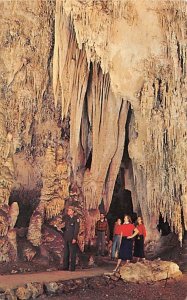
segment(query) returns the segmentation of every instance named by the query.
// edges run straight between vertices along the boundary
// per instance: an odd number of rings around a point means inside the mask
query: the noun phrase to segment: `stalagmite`
[[[0,208],[0,262],[5,262],[16,261],[17,259],[17,248],[16,229],[15,230],[14,227],[19,212],[18,208],[17,203],[16,204],[12,204],[11,208],[6,204],[1,205]]]
[[[44,204],[41,202],[36,209],[33,214],[30,220],[30,222],[28,230],[27,239],[31,242],[33,246],[39,246],[41,245],[42,233],[42,225],[44,222],[44,215],[45,213],[44,208]]]
[[[64,208],[65,203],[65,199],[69,196],[69,167],[65,159],[67,155],[67,150],[64,144],[64,148],[61,146],[57,146],[56,152],[52,147],[47,148],[43,168],[43,187],[41,191],[40,202],[32,216],[30,221],[28,234],[28,238],[34,246],[40,245],[42,236],[41,229],[45,219],[50,219],[56,216],[62,212]]]
[[[9,211],[10,221],[10,228],[13,229],[16,223],[19,213],[19,207],[17,202],[13,202],[10,207]]]
[[[66,150],[59,146],[55,153],[54,149],[50,148],[47,149],[45,158],[45,164],[43,167],[43,186],[40,199],[44,203],[47,220],[57,215],[62,211],[64,207],[65,201],[69,194],[69,168],[65,158],[67,154]]]

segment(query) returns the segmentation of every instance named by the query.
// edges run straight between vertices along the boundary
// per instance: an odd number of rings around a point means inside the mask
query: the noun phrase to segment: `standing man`
[[[70,267],[70,271],[75,271],[76,260],[77,244],[77,239],[79,231],[80,225],[80,221],[78,217],[74,215],[75,210],[73,206],[69,206],[67,212],[67,214],[63,217],[62,221],[63,220],[65,224],[64,233],[64,253],[63,266],[63,270],[69,270],[69,266]]]
[[[100,213],[100,220],[97,221],[96,226],[96,233],[97,241],[96,245],[97,249],[97,255],[99,255],[101,249],[101,255],[104,256],[105,254],[105,243],[106,237],[108,240],[109,234],[109,229],[107,219],[106,221],[104,213]]]

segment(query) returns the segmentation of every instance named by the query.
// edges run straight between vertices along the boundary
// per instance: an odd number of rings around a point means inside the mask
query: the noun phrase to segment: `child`
[[[140,259],[141,258],[144,262],[145,260],[144,246],[144,242],[146,235],[146,231],[145,226],[144,226],[142,217],[138,217],[137,219],[137,223],[138,223],[136,227],[138,229],[139,233],[135,238],[134,251],[134,257],[136,257],[138,262]]]
[[[113,237],[112,250],[111,257],[113,261],[115,258],[116,250],[118,255],[121,241],[121,219],[117,219],[116,223],[115,221],[114,232]]]

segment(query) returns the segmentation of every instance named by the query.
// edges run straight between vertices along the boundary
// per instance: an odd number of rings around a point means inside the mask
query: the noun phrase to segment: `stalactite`
[[[86,206],[88,209],[97,208],[103,196],[105,201],[106,209],[109,207],[112,195],[112,191],[119,168],[123,152],[123,147],[125,135],[124,131],[127,113],[127,102],[125,101],[116,99],[111,90],[110,85],[110,80],[107,74],[103,75],[99,65],[95,64],[93,66],[93,73],[91,77],[90,89],[87,95],[88,103],[92,103],[92,117],[91,122],[93,130],[92,137],[92,161],[91,168],[85,172],[84,179],[84,184],[83,188],[86,201]],[[108,175],[108,177],[106,181],[107,189],[105,185],[105,180]]]
[[[108,176],[106,179],[106,184],[105,189],[106,199],[104,196],[103,198],[105,201],[106,209],[108,209],[111,202],[115,183],[120,166],[123,153],[124,149],[125,134],[124,133],[125,124],[127,119],[127,115],[129,106],[128,102],[122,100],[118,118],[118,123],[117,125],[118,129],[117,138],[117,146],[114,154],[109,165],[108,172]]]
[[[117,149],[118,139],[118,119],[121,106],[121,102],[116,99],[110,90],[110,80],[107,74],[103,74],[99,64],[94,63],[93,67],[89,70],[87,61],[86,52],[83,47],[79,50],[75,40],[71,23],[65,15],[59,16],[58,10],[56,22],[57,32],[56,36],[55,49],[57,56],[54,55],[55,73],[54,86],[56,98],[58,97],[58,85],[61,84],[62,94],[62,116],[64,116],[68,110],[66,98],[70,99],[69,104],[71,103],[71,120],[75,120],[71,122],[70,137],[70,150],[73,160],[73,168],[76,169],[80,163],[80,149],[79,151],[80,136],[81,118],[83,123],[86,121],[82,118],[85,95],[87,98],[88,106],[93,112],[91,116],[89,115],[90,122],[95,130],[92,133],[92,145],[93,149],[92,156],[92,164],[90,172],[86,172],[84,183],[84,193],[87,207],[91,209],[97,207],[102,197],[102,194],[105,188],[104,185],[107,172],[112,159]],[[58,51],[63,44],[59,43],[60,38],[65,36],[66,40],[64,44],[64,49],[60,55]],[[106,141],[110,138],[110,147],[103,148],[103,141],[104,135]],[[98,153],[106,154],[106,160],[101,163],[103,157],[98,157]],[[88,79],[89,74],[90,85],[89,90],[87,90]],[[112,186],[115,181],[115,174],[112,179]],[[106,118],[110,118],[110,122],[105,123]],[[69,47],[67,52],[66,44],[68,43]],[[123,115],[123,125],[126,120]],[[120,156],[118,156],[118,166],[120,161]],[[67,21],[69,21],[69,32],[68,27]],[[89,174],[89,178],[87,178],[86,174]],[[63,54],[62,59],[59,56]],[[73,68],[71,66],[73,59]],[[62,67],[55,68],[59,65]],[[67,95],[65,91],[69,91]],[[125,109],[123,105],[122,111]],[[93,72],[90,76],[89,73]],[[115,122],[113,124],[111,120]],[[123,144],[124,135],[122,141]],[[109,206],[109,198],[108,203]]]
[[[62,8],[62,4],[57,0],[56,27],[56,36],[54,54],[53,71],[53,75],[54,79],[53,84],[55,98],[57,104],[59,92],[59,88],[61,90],[62,104],[62,118],[66,117],[68,112],[70,103],[71,103],[71,119],[74,120],[71,125],[70,130],[70,147],[73,159],[72,163],[73,163],[74,170],[77,168],[79,155],[77,154],[78,148],[81,124],[81,120],[82,114],[85,95],[86,91],[89,72],[89,67],[87,61],[86,53],[84,49],[80,50],[77,44],[73,27],[69,18],[65,15],[61,14]]]
[[[185,101],[186,77],[186,50],[185,35],[186,3],[182,1],[164,1],[160,3],[145,1],[142,7],[138,1],[91,1],[57,0],[54,66],[54,90],[57,101],[61,91],[63,107],[62,115],[65,116],[71,106],[71,153],[74,171],[78,168],[84,166],[90,152],[92,153],[91,167],[85,170],[83,188],[87,209],[96,209],[102,196],[108,206],[122,155],[122,145],[124,145],[127,99],[130,101],[135,116],[130,125],[131,129],[129,148],[129,154],[132,161],[134,181],[136,208],[139,202],[147,227],[151,221],[155,228],[160,214],[170,222],[172,229],[182,237],[182,213],[186,225],[186,173],[187,167],[185,161],[181,164],[182,157],[186,157],[186,124]],[[150,31],[150,19],[154,25]],[[80,73],[85,75],[80,81]],[[69,76],[69,69],[74,76]]]

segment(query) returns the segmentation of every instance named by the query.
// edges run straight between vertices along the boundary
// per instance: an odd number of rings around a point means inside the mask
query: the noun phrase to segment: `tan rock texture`
[[[52,87],[52,62],[54,39],[54,21],[55,1],[12,1],[0,1],[1,27],[0,38],[0,58],[1,72],[0,83],[1,87],[0,94],[1,99],[0,110],[0,199],[1,205],[10,203],[15,202],[19,203],[20,213],[17,226],[13,219],[17,217],[12,215],[12,227],[16,226],[21,227],[29,226],[28,239],[36,246],[40,245],[42,225],[44,221],[60,212],[64,207],[64,201],[68,194],[70,178],[69,174],[68,155],[62,155],[67,152],[68,130],[68,121],[61,122],[61,107],[55,108]],[[32,219],[22,222],[27,218],[28,208],[33,214]],[[48,155],[48,149],[52,149],[54,160],[50,161]],[[27,254],[29,260],[33,255]],[[54,168],[49,168],[54,163]],[[28,196],[24,200],[24,195]]]
[[[129,104],[132,109],[132,117],[130,123],[130,140],[128,149],[134,171],[129,181],[134,194],[134,206],[141,209],[146,225],[150,228],[150,220],[154,219],[152,227],[154,227],[160,213],[169,220],[171,226],[179,235],[182,240],[182,217],[186,227],[186,163],[183,159],[186,155],[186,21],[186,1],[137,1],[133,0],[99,1],[92,1],[58,0],[56,4],[55,25],[55,44],[53,62],[53,84],[56,103],[59,99],[60,92],[62,100],[62,116],[66,116],[71,105],[70,150],[73,161],[73,169],[82,166],[81,156],[85,161],[92,150],[92,162],[90,170],[85,172],[83,189],[87,208],[96,208],[101,198],[104,198],[107,207],[110,203],[114,184],[122,158],[124,141],[124,130]]]
[[[84,242],[90,243],[94,236],[94,225],[98,215],[98,206],[103,198],[106,211],[109,208],[119,168],[123,167],[126,187],[132,191],[134,210],[143,215],[149,239],[157,239],[156,227],[160,213],[170,223],[172,230],[178,234],[180,241],[187,226],[187,162],[185,158],[187,153],[186,140],[187,83],[186,79],[187,3],[183,0],[162,1],[144,0],[58,0],[12,1],[0,0],[0,65],[1,69],[0,86],[0,205],[18,202],[19,206],[18,224],[23,216],[22,207],[26,205],[31,208],[31,218],[27,222],[29,227],[27,237],[33,245],[39,247],[42,242],[42,225],[50,219],[57,216],[69,204],[75,205],[81,217],[80,246],[84,249]],[[75,184],[79,189],[75,200],[69,193],[70,187]],[[128,148],[129,159],[128,164],[123,161],[124,147]],[[127,132],[129,141],[126,146]],[[24,199],[25,192],[29,197]],[[17,226],[13,220],[12,226]]]
[[[179,269],[178,265],[172,262],[164,261],[146,261],[148,262],[140,263],[140,262],[133,264],[128,264],[122,267],[121,267],[119,272],[122,279],[126,282],[136,282],[134,283],[153,282],[163,280],[171,278],[175,278],[178,276],[182,275],[182,273]]]
[[[0,208],[0,261],[4,261],[7,262],[12,261],[16,261],[17,259],[17,239],[16,230],[13,225],[16,222],[18,214],[18,208],[17,204],[13,203],[10,207],[6,204],[1,205]]]

